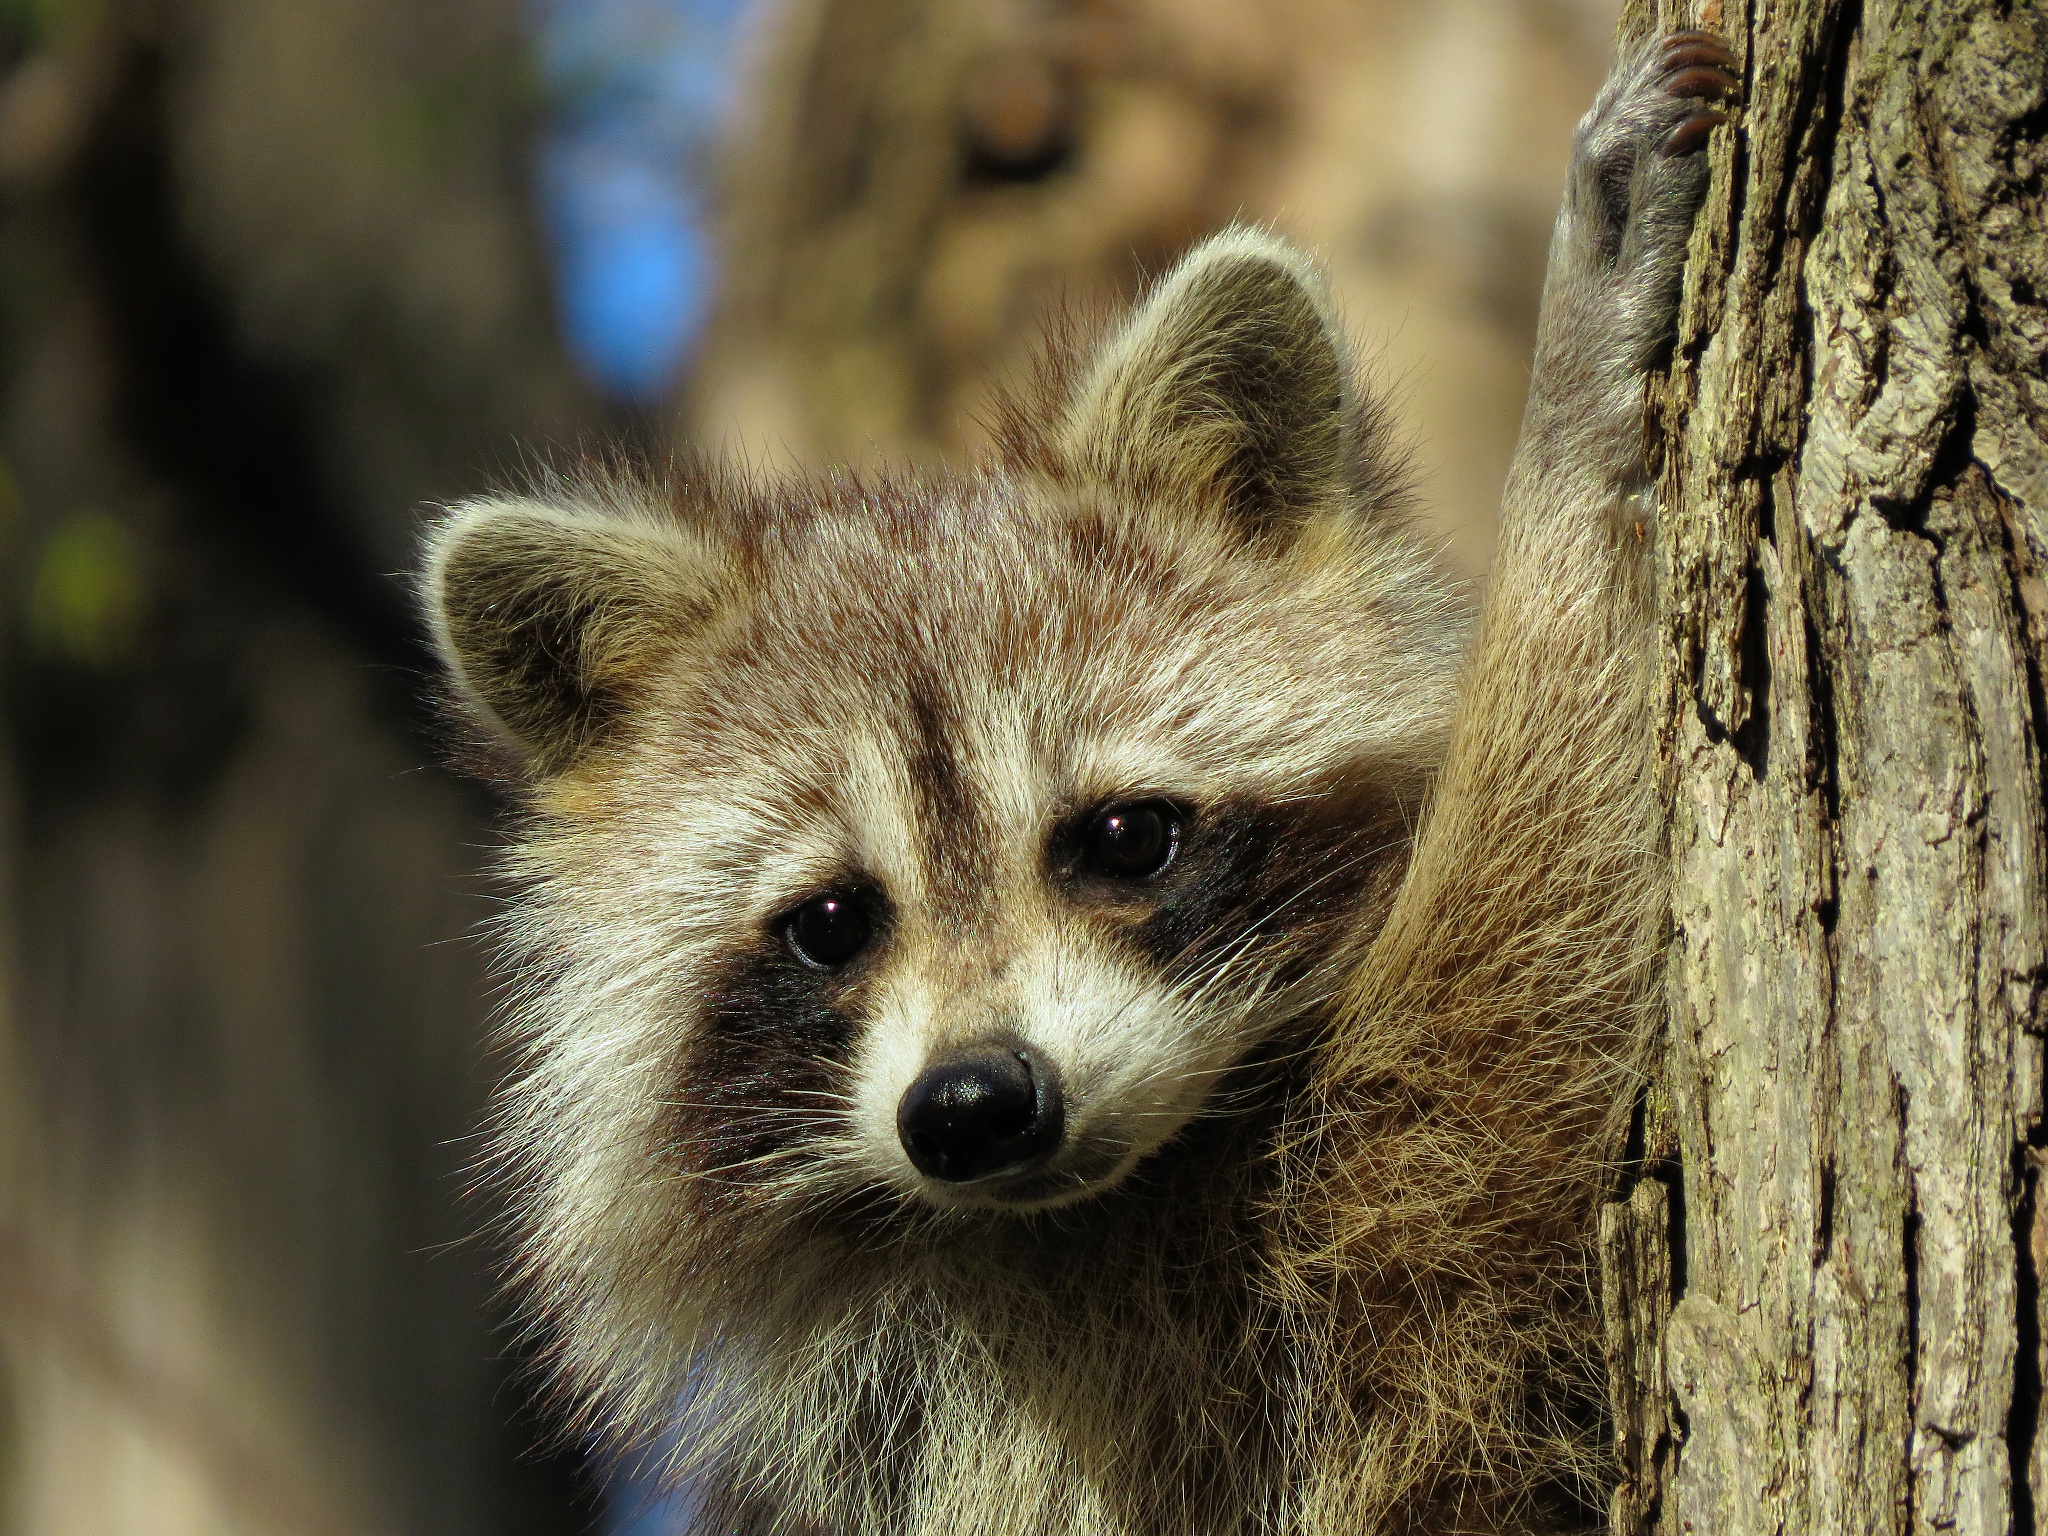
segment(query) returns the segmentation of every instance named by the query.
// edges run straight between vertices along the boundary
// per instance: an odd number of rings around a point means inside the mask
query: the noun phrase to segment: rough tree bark
[[[2039,1275],[2048,1255],[2048,1213],[2038,1201],[2048,903],[2044,851],[2042,668],[2048,608],[2048,12],[2033,0],[1729,0],[1653,14],[1638,0],[1633,25],[1717,25],[1747,60],[1749,95],[1739,135],[1720,134],[1715,190],[1699,222],[1670,386],[1652,406],[1664,429],[1665,762],[1674,885],[1665,1048],[1645,1099],[1636,1178],[1603,1218],[1603,1266],[1621,1483],[1611,1510],[1614,1533],[2033,1533],[2047,1486]]]

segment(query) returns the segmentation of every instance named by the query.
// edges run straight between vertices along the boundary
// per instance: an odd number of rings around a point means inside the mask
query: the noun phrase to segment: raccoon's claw
[[[1735,100],[1744,90],[1730,46],[1710,33],[1672,33],[1663,40],[1663,86],[1665,94],[1689,100]],[[1730,118],[1710,105],[1670,130],[1657,150],[1664,156],[1688,156],[1706,142],[1706,136]]]
[[[1699,149],[1705,142],[1713,128],[1728,122],[1727,114],[1715,109],[1709,109],[1693,115],[1673,129],[1660,146],[1659,152],[1667,158],[1687,155]]]
[[[1724,42],[1712,33],[1691,31],[1669,34],[1662,42],[1663,89],[1672,98],[1733,100],[1740,95],[1741,83],[1735,58]],[[1700,149],[1713,128],[1728,121],[1727,113],[1710,107],[1691,114],[1673,128],[1658,147],[1664,157],[1684,156]]]
[[[1709,66],[1694,66],[1668,76],[1664,83],[1665,90],[1673,96],[1691,98],[1728,95],[1732,93],[1738,83],[1726,71]]]
[[[1737,60],[1723,39],[1712,32],[1697,30],[1668,33],[1659,44],[1663,51],[1662,66],[1667,70],[1682,70],[1705,66],[1726,75],[1732,88],[1736,83]]]
[[[1710,32],[1688,31],[1641,43],[1620,64],[1581,123],[1577,135],[1577,199],[1601,264],[1629,266],[1624,244],[1636,244],[1639,256],[1669,243],[1669,231],[1690,219],[1706,186],[1706,168],[1688,159],[1726,117],[1717,105],[1742,93],[1734,52]]]
[[[1569,256],[1584,275],[1584,316],[1631,367],[1645,366],[1663,344],[1676,312],[1678,285],[1693,216],[1707,188],[1708,164],[1700,152],[1714,128],[1728,120],[1724,107],[1740,95],[1739,64],[1726,42],[1711,32],[1687,30],[1647,40],[1626,53],[1577,130],[1566,223],[1574,239]]]
[[[1727,118],[1714,107],[1695,107],[1696,102],[1728,102],[1740,97],[1741,85],[1738,62],[1726,43],[1714,33],[1692,30],[1672,33],[1639,46],[1619,67],[1578,129],[1578,152],[1582,163],[1597,173],[1611,201],[1645,149],[1655,145],[1667,156],[1685,154],[1698,147],[1710,129]]]

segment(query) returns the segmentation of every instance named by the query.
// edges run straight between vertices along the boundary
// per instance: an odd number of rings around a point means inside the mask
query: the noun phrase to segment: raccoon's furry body
[[[1121,327],[1012,410],[998,461],[964,477],[763,487],[697,464],[660,483],[600,476],[456,511],[432,541],[425,591],[458,697],[519,766],[532,814],[512,858],[522,891],[509,923],[527,1065],[503,1097],[503,1160],[521,1192],[520,1272],[565,1384],[592,1422],[634,1436],[681,1417],[705,1530],[1007,1536],[1512,1529],[1562,1519],[1558,1488],[1587,1476],[1584,1223],[1627,1091],[1654,947],[1641,381],[1667,331],[1709,113],[1692,98],[1731,86],[1719,44],[1691,34],[1633,53],[1587,118],[1553,253],[1537,376],[1481,631],[1470,652],[1454,598],[1400,528],[1395,463],[1309,263],[1273,238],[1240,230],[1198,249]]]

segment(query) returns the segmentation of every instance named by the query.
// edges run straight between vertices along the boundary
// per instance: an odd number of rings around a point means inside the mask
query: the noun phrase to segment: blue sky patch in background
[[[565,343],[582,371],[604,394],[623,403],[655,409],[668,399],[704,322],[715,277],[708,228],[711,155],[731,101],[742,15],[751,0],[530,0],[540,72],[549,108],[538,150],[536,188],[553,258],[555,287]],[[610,1536],[672,1536],[690,1523],[690,1492],[663,1488],[660,1454],[614,1466],[606,1479],[603,1530]]]
[[[670,394],[704,320],[714,278],[707,222],[710,155],[731,98],[740,17],[749,0],[531,0],[540,72],[550,108],[538,151],[537,190],[553,256],[557,298],[565,342],[579,366],[602,392],[625,403],[656,407]]]

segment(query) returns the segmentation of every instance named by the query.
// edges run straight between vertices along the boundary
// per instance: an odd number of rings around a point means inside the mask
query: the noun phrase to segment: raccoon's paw
[[[1642,346],[1655,346],[1668,330],[1692,219],[1706,191],[1708,169],[1702,152],[1713,128],[1728,119],[1716,104],[1735,100],[1741,88],[1735,58],[1721,38],[1706,31],[1679,31],[1642,43],[1621,62],[1576,130],[1571,182],[1572,218],[1584,260],[1622,304],[1627,327]]]

